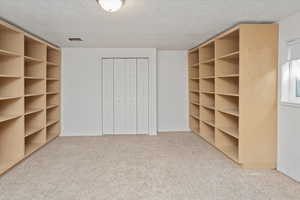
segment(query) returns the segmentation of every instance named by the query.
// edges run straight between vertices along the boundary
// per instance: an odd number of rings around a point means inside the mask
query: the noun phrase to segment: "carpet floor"
[[[160,134],[156,136],[115,136],[93,137],[60,137],[18,165],[0,178],[0,200],[6,200],[300,200],[300,184],[274,170],[253,171],[243,170],[217,150],[195,135],[187,133],[183,134]]]

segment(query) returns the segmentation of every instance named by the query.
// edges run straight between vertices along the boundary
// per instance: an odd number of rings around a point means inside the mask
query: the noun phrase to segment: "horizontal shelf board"
[[[25,148],[25,155],[26,157],[30,155],[44,145],[42,144],[44,143],[30,143],[26,145]]]
[[[216,110],[215,109],[214,105],[205,105],[201,104],[201,106],[212,110]]]
[[[228,147],[220,147],[219,149],[227,156],[231,159],[236,162],[239,162],[238,155],[238,150],[234,147],[226,146]]]
[[[201,91],[197,90],[193,90],[191,89],[188,91],[195,93],[199,93]]]
[[[10,75],[0,74],[0,78],[21,78],[21,76],[15,75]]]
[[[48,109],[54,108],[60,106],[57,104],[53,105],[48,105],[47,108]]]
[[[28,79],[33,80],[42,80],[45,78],[41,77],[36,77],[26,76],[23,78],[30,80]]]
[[[39,112],[45,110],[42,108],[26,108],[25,115],[28,115]]]
[[[36,133],[42,130],[43,129],[45,128],[43,127],[27,127],[25,131],[25,137],[27,137]]]
[[[199,80],[199,77],[193,77],[195,78],[190,78],[190,80]]]
[[[190,114],[190,116],[198,120],[200,120],[200,117],[196,115],[192,114]]]
[[[0,115],[0,123],[3,122],[14,119],[21,117],[23,115],[17,114],[7,114],[9,115],[3,114],[5,115],[1,114]]]
[[[237,139],[239,138],[238,129],[239,128],[231,127],[219,127],[219,126],[216,128],[223,132]]]
[[[27,56],[24,56],[25,63],[26,62],[33,62],[40,63],[44,61],[40,59]]]
[[[195,63],[195,64],[190,65],[190,67],[198,67],[199,65],[199,63]]]
[[[199,78],[203,79],[214,79],[216,77],[214,76],[203,76]]]
[[[41,96],[45,94],[43,93],[34,93],[30,94],[25,94],[25,97],[30,97],[37,96]]]
[[[7,96],[0,96],[0,100],[10,100],[15,99],[22,98],[22,96],[11,97]]]
[[[211,94],[215,94],[215,92],[207,91],[201,91],[201,93]]]
[[[217,59],[235,59],[239,58],[239,51],[234,51],[236,52],[232,52],[222,56]]]
[[[233,108],[231,109],[216,109],[220,112],[221,112],[231,115],[238,117],[239,115],[238,109]]]
[[[226,78],[239,77],[239,74],[229,74],[227,75],[219,75],[215,77],[217,78]]]
[[[59,66],[59,64],[58,63],[50,62],[48,60],[47,65],[50,66]]]
[[[190,54],[195,53],[199,51],[199,48],[195,48],[189,51]]]
[[[213,120],[208,121],[210,120],[201,120],[202,122],[213,127],[215,127],[215,121]]]
[[[211,58],[200,62],[200,64],[211,64],[215,62],[215,58]]]
[[[218,92],[215,94],[219,95],[228,96],[233,96],[238,97],[239,95],[240,94],[232,93],[224,93]]]
[[[195,105],[199,106],[200,105],[199,102],[191,102],[193,101],[189,102],[194,105]]]
[[[0,55],[6,56],[10,56],[15,57],[22,56],[19,54],[14,52],[1,49],[0,50]]]
[[[46,126],[48,127],[55,124],[59,122],[58,118],[57,120],[47,120],[47,122]]]
[[[47,77],[46,79],[50,81],[59,81],[59,78],[55,78]]]
[[[46,94],[48,95],[59,94],[59,92],[47,92]]]

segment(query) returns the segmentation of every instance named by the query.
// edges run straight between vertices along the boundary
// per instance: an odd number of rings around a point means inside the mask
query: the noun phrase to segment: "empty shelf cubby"
[[[51,124],[53,125],[47,127],[46,132],[47,141],[48,141],[59,135],[60,131],[60,123],[58,122],[59,123]]]
[[[195,104],[199,104],[199,93],[189,93],[190,98],[190,102]]]
[[[28,79],[28,81],[26,78],[25,83],[25,95],[36,94],[44,94],[46,92],[45,89],[45,81],[43,80]]]
[[[209,143],[214,144],[215,136],[215,128],[212,126],[202,121],[200,123],[200,132],[201,136],[209,142]]]
[[[222,112],[236,116],[240,115],[239,114],[239,98],[232,96],[216,95],[216,109]]]
[[[199,111],[199,106],[192,104],[190,106],[190,113],[194,116],[195,116],[199,117],[199,113],[200,109]]]
[[[60,103],[60,98],[59,94],[55,94],[51,95],[47,95],[46,104],[47,108],[54,107],[54,106],[58,106]]]
[[[197,68],[189,68],[189,77],[190,79],[194,79],[199,78],[199,69]]]
[[[51,109],[48,109],[46,114],[47,126],[49,126],[59,121],[60,120],[59,107],[55,107]]]
[[[200,84],[200,91],[204,93],[214,93],[215,89],[215,80],[213,79],[201,79]]]
[[[200,120],[192,116],[190,116],[190,128],[197,133],[199,133],[199,124],[200,122],[198,121]]]
[[[11,98],[23,96],[24,93],[23,79],[17,78],[19,79],[12,79],[0,78],[0,99]]]
[[[23,34],[17,31],[7,27],[0,24],[0,54],[4,54],[10,56],[19,55],[23,55],[24,47],[23,49],[24,38]]]
[[[213,94],[212,94],[205,93],[201,94],[201,99],[200,101],[202,106],[204,106],[214,108],[215,106],[215,95]]]
[[[35,132],[40,130],[45,127],[45,111],[39,111],[41,112],[37,112],[30,115],[26,115],[25,118],[25,136],[28,136],[35,133]]]
[[[237,58],[235,59],[217,60],[216,63],[216,69],[215,67],[216,72],[216,76],[219,77],[230,77],[239,76],[239,59]]]
[[[200,109],[200,113],[201,121],[205,122],[206,123],[211,126],[214,126],[215,122],[215,111],[211,109],[201,106]]]
[[[199,80],[189,80],[189,89],[192,91],[199,91]]]
[[[48,46],[47,51],[47,61],[49,65],[59,65],[60,61],[60,52],[58,50]]]
[[[226,155],[233,160],[237,162],[239,162],[239,143],[238,139],[227,134],[220,130],[216,129],[215,134],[215,145]]]
[[[1,174],[10,168],[23,158],[24,154],[24,119],[25,118],[22,117],[12,120],[1,123],[0,124],[0,174]]]
[[[209,62],[215,58],[215,43],[213,42],[209,42],[209,43],[199,48],[199,62],[201,63],[205,62]]]
[[[45,129],[43,129],[39,131],[32,134],[25,138],[25,156],[27,156],[29,155],[41,147],[46,141],[46,136]]]
[[[216,78],[216,93],[224,94],[225,95],[238,96],[239,94],[239,78],[237,77],[231,77],[229,78]]]
[[[27,61],[25,60],[24,74],[26,78],[27,77],[38,78],[43,79],[45,76],[45,63],[41,62],[37,62],[28,60]]]
[[[59,92],[60,86],[60,85],[59,81],[55,80],[47,80],[47,93],[52,93]]]
[[[25,115],[26,115],[41,111],[42,110],[45,108],[45,104],[46,98],[45,100],[45,95],[40,95],[38,96],[34,96],[26,98],[25,99]]]
[[[58,67],[47,67],[47,79],[54,79],[59,80],[60,78],[60,74],[59,76],[60,72],[60,68]]]
[[[3,122],[16,118],[17,118],[23,115],[24,109],[23,98],[15,98],[17,99],[1,100],[0,103],[0,123]]]
[[[0,54],[0,77],[13,78],[19,78],[23,76],[23,61],[22,57],[17,57],[5,56]]]
[[[238,138],[239,136],[239,118],[223,112],[217,111],[216,114],[216,127],[226,133],[232,136],[233,137]]]
[[[200,78],[214,77],[215,75],[215,70],[214,63],[216,62],[212,62],[208,64],[200,64]]]
[[[30,59],[42,61],[45,61],[46,59],[46,45],[30,37],[26,36],[25,37],[25,53],[24,53],[26,58],[27,56]]]
[[[234,31],[221,37],[216,40],[216,57],[219,58],[226,57],[239,51],[239,30],[234,30]]]

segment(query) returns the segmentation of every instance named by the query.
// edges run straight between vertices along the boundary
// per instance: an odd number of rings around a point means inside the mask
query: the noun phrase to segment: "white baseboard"
[[[176,133],[183,132],[191,132],[191,129],[162,129],[158,130],[159,133],[172,132]]]
[[[101,133],[93,133],[89,132],[91,133],[87,132],[82,133],[76,132],[65,132],[60,135],[61,136],[101,136]]]

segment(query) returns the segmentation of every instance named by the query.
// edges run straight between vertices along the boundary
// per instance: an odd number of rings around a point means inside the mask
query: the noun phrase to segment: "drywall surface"
[[[62,128],[62,136],[86,136],[101,135],[101,123],[101,57],[149,57],[149,81],[150,85],[149,114],[149,128],[150,134],[155,135],[157,132],[157,126],[156,87],[156,77],[157,59],[156,61],[157,52],[155,48],[138,49],[116,48],[63,48],[62,51]]]
[[[298,181],[300,181],[300,106],[290,105],[284,104],[279,102],[278,124],[278,170]],[[281,66],[285,63],[287,56],[287,49],[286,42],[293,39],[300,38],[300,26],[299,28],[300,12],[279,22],[279,82],[278,88],[279,92],[279,100],[280,102],[280,93],[283,91],[280,91],[280,72]]]
[[[188,122],[188,90],[187,67],[187,51],[158,51],[157,59],[158,59],[158,100],[158,129],[160,132],[177,131],[189,131]]]

